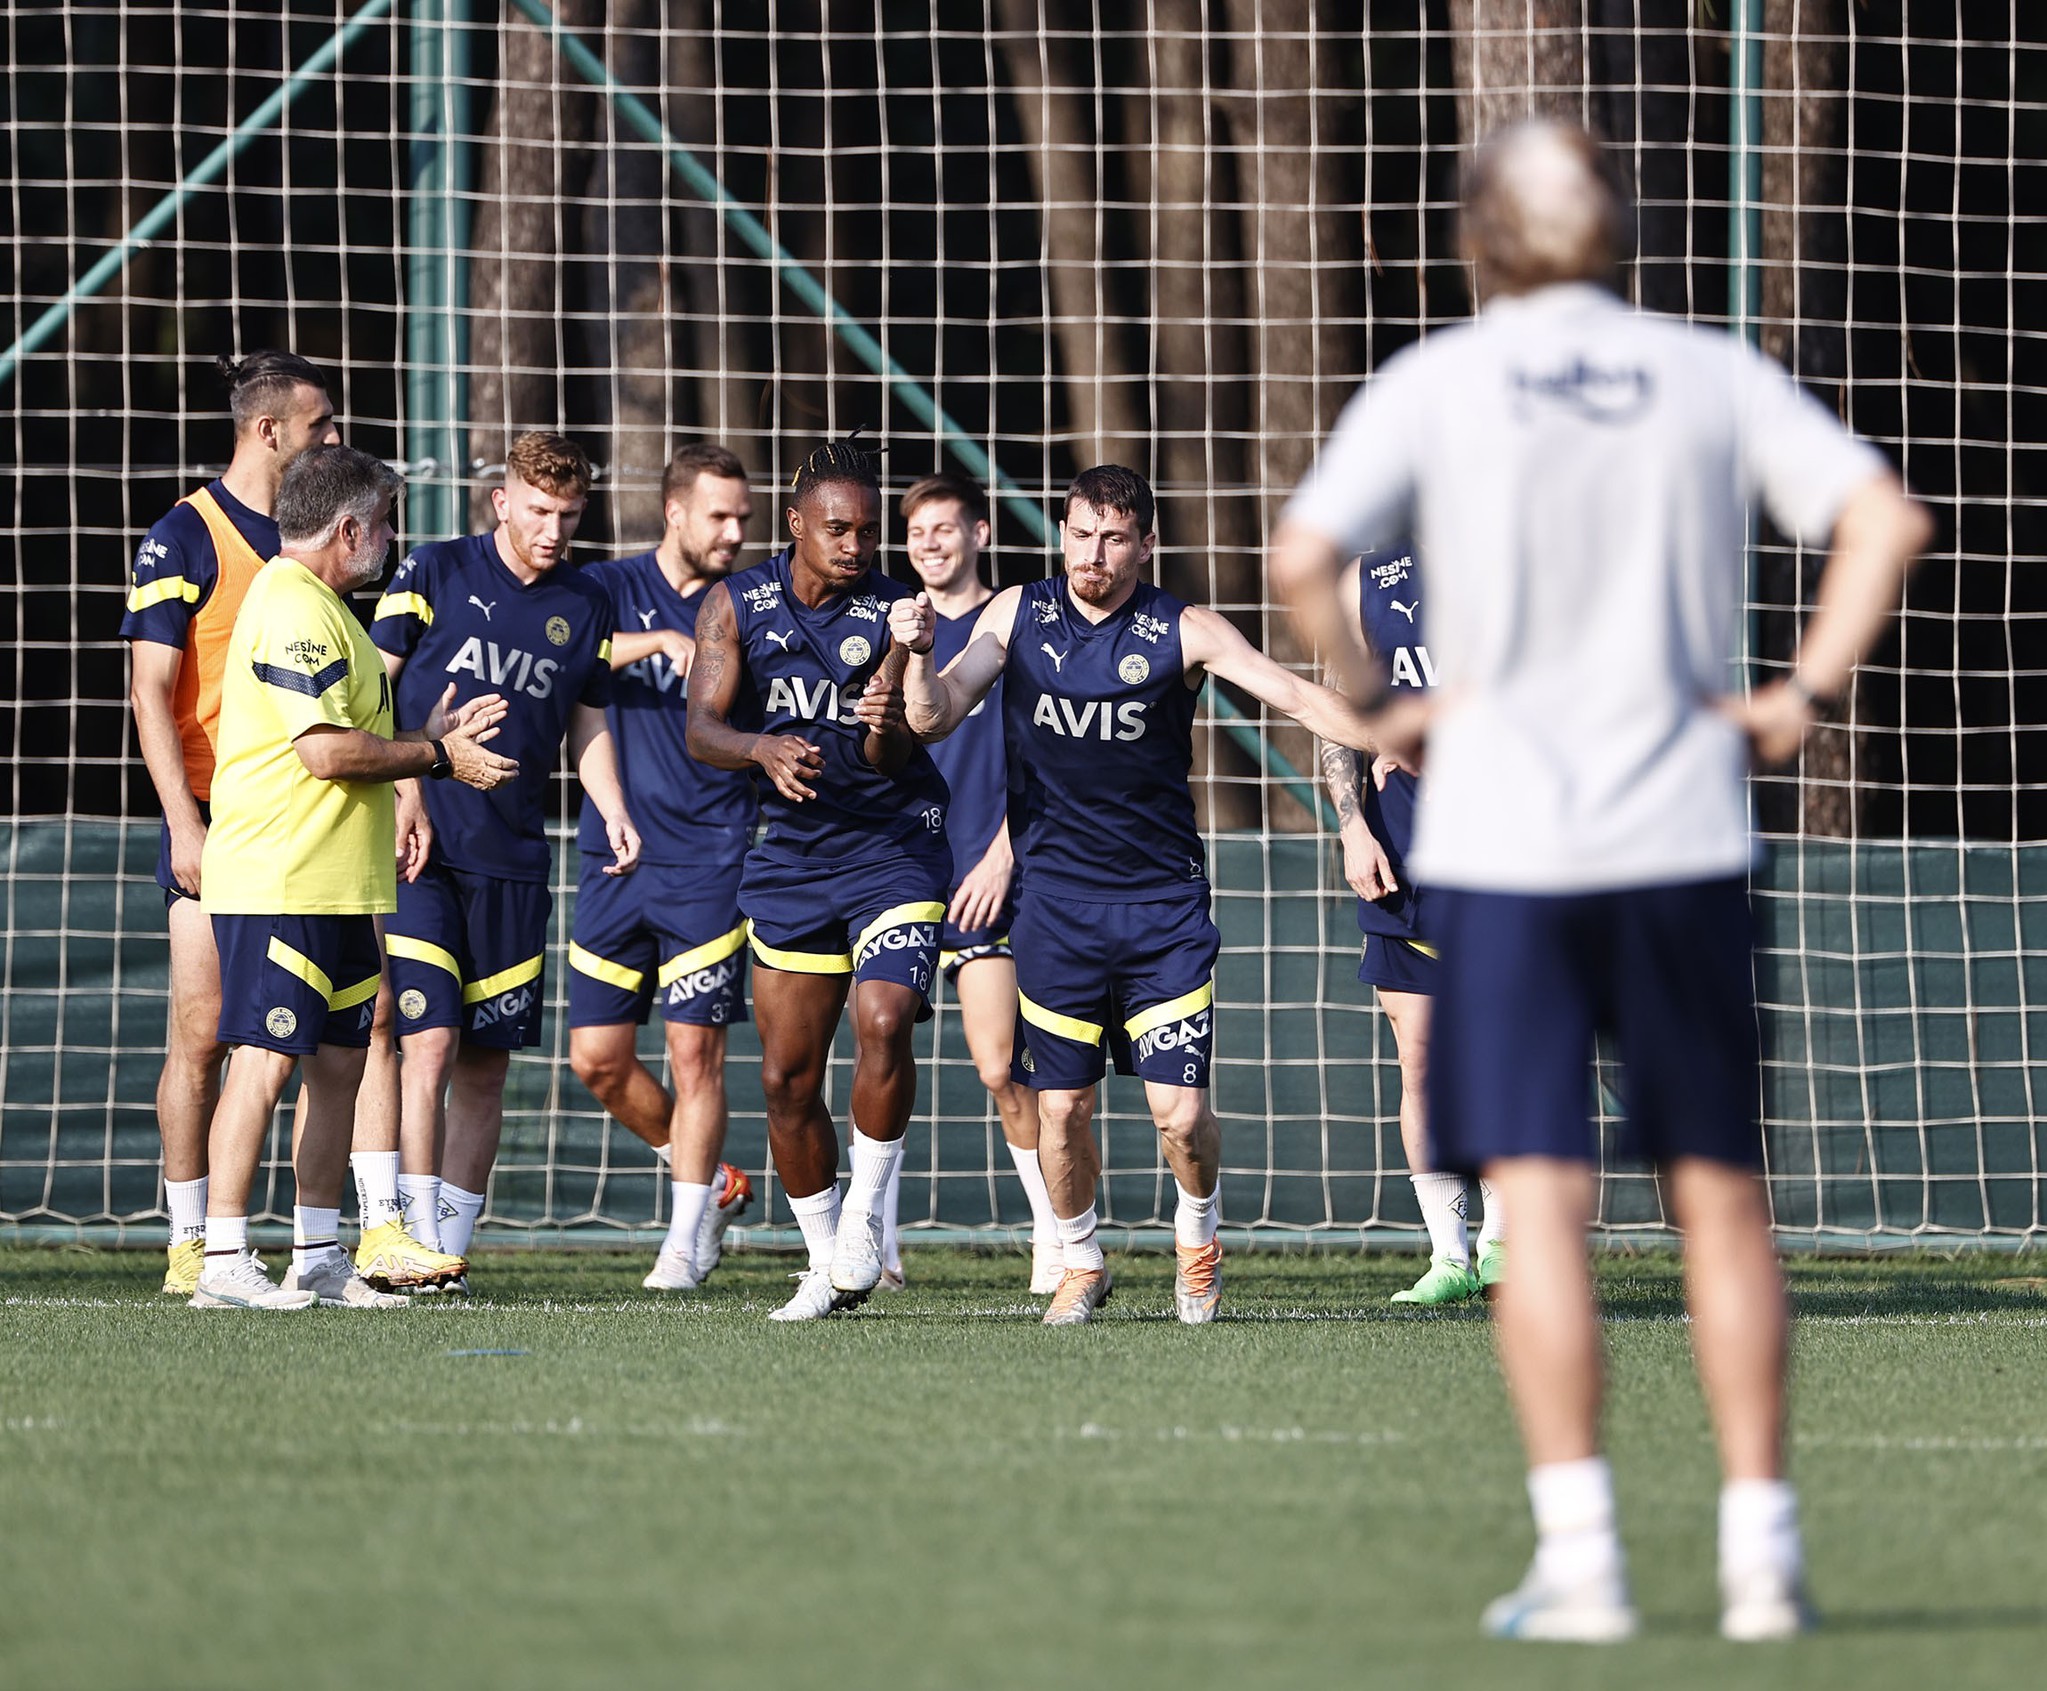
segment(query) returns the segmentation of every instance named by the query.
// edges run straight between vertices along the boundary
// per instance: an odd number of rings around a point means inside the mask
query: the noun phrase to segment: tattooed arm
[[[814,744],[795,735],[752,734],[731,727],[728,715],[738,699],[743,663],[729,588],[722,582],[708,589],[696,630],[696,653],[687,681],[687,748],[692,756],[713,767],[736,770],[759,766],[783,796],[798,804],[816,795],[806,783],[822,769],[822,754]]]
[[[1366,753],[1332,741],[1318,740],[1318,760],[1329,796],[1336,811],[1347,884],[1363,898],[1373,901],[1397,890],[1397,881],[1385,850],[1367,826],[1364,811],[1364,783],[1367,778]],[[1361,569],[1355,561],[1344,572],[1339,590],[1340,602],[1353,606],[1359,603]],[[1346,682],[1340,668],[1332,665],[1325,675],[1326,685],[1342,694]],[[1372,775],[1383,789],[1384,775],[1375,763]]]

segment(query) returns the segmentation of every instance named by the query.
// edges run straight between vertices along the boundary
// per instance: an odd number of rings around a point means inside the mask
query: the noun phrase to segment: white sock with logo
[[[366,1232],[373,1228],[401,1218],[403,1211],[398,1193],[400,1155],[394,1151],[353,1152],[350,1159],[358,1199],[360,1228]]]
[[[904,1139],[882,1140],[871,1138],[855,1125],[851,1135],[851,1173],[843,1204],[845,1212],[870,1216],[880,1213],[886,1188],[893,1176],[899,1172],[904,1146]]]
[[[1467,1218],[1468,1197],[1463,1177],[1447,1173],[1417,1173],[1410,1177],[1430,1239],[1432,1256],[1447,1257],[1466,1269],[1471,1264]]]
[[[441,1183],[438,1176],[401,1173],[397,1176],[396,1187],[406,1231],[422,1245],[438,1250],[442,1248],[439,1215],[439,1195]]]
[[[485,1194],[462,1189],[443,1179],[440,1183],[439,1208],[441,1249],[451,1254],[466,1257],[475,1227],[486,1200]]]
[[[835,1182],[822,1192],[804,1197],[790,1196],[789,1205],[799,1224],[808,1251],[808,1267],[812,1270],[829,1270],[834,1253],[840,1210],[839,1190]]]
[[[694,1264],[697,1236],[712,1196],[712,1186],[707,1183],[672,1181],[671,1186],[672,1212],[663,1246],[663,1250],[681,1252]]]
[[[339,1254],[338,1230],[339,1208],[294,1206],[294,1265],[302,1268],[332,1253]]]
[[[899,1151],[904,1141],[898,1141],[899,1152],[894,1161],[882,1190],[880,1212],[882,1224],[882,1262],[885,1269],[900,1275],[902,1266],[898,1221],[903,1158]]]
[[[1178,1187],[1174,1226],[1176,1245],[1193,1249],[1205,1248],[1215,1237],[1219,1220],[1219,1188],[1204,1198]]]
[[[1080,1270],[1101,1271],[1105,1269],[1105,1257],[1097,1237],[1098,1218],[1096,1208],[1092,1205],[1078,1217],[1057,1219],[1058,1234],[1062,1242],[1064,1267],[1069,1271]]]
[[[1621,1578],[1624,1561],[1617,1533],[1611,1472],[1605,1457],[1596,1457],[1532,1467],[1527,1474],[1527,1486],[1538,1535],[1535,1567],[1546,1583],[1561,1589],[1573,1589],[1598,1580]]]
[[[1477,1243],[1478,1251],[1482,1254],[1491,1246],[1503,1242],[1505,1230],[1504,1206],[1496,1186],[1482,1179],[1479,1184],[1484,1211]]]
[[[175,1246],[204,1239],[206,1231],[206,1205],[208,1177],[202,1176],[195,1180],[182,1182],[165,1181],[166,1205],[169,1216],[169,1244]]]
[[[1034,1248],[1047,1247],[1059,1238],[1059,1219],[1053,1209],[1040,1162],[1038,1149],[1010,1145],[1008,1149],[1028,1201],[1032,1217],[1032,1240]]]

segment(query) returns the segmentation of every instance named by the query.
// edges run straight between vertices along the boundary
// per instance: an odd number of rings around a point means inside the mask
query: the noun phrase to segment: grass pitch
[[[2047,1283],[2011,1259],[1798,1262],[1797,1461],[1823,1633],[1789,1646],[1732,1648],[1714,1636],[1712,1458],[1670,1258],[1604,1258],[1613,1365],[1610,1435],[1644,1638],[1610,1650],[1486,1643],[1475,1634],[1481,1604],[1519,1579],[1530,1544],[1519,1462],[1481,1311],[1399,1313],[1384,1302],[1419,1266],[1403,1255],[1238,1255],[1227,1262],[1225,1321],[1197,1332],[1172,1323],[1166,1257],[1117,1259],[1118,1296],[1095,1328],[1043,1331],[1020,1257],[913,1251],[910,1289],[849,1320],[780,1328],[762,1318],[786,1294],[788,1259],[735,1254],[697,1298],[642,1294],[643,1255],[487,1254],[474,1300],[384,1314],[194,1312],[155,1295],[155,1254],[0,1250],[0,1684],[23,1687],[693,1687],[800,1688],[1503,1686],[2006,1686],[2033,1682],[2047,1649]]]

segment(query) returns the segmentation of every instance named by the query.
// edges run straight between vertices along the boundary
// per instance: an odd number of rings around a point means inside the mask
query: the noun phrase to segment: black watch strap
[[[439,740],[429,741],[435,755],[434,760],[427,773],[431,779],[446,779],[452,772],[452,763],[443,741]]]

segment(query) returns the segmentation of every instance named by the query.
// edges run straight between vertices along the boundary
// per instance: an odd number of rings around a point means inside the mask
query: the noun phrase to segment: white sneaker
[[[698,1270],[692,1254],[676,1247],[664,1246],[660,1251],[653,1269],[641,1282],[644,1289],[659,1291],[690,1291],[698,1288],[704,1277]]]
[[[838,1292],[853,1295],[856,1303],[872,1292],[882,1278],[882,1224],[879,1215],[845,1210],[840,1217],[830,1271],[830,1285]]]
[[[282,1289],[267,1278],[253,1253],[244,1250],[229,1258],[209,1257],[202,1269],[189,1303],[192,1308],[234,1308],[275,1310],[294,1310],[314,1306],[317,1297],[312,1291]]]
[[[899,1265],[893,1268],[884,1267],[875,1290],[885,1292],[894,1292],[903,1290],[907,1284],[903,1268]]]
[[[287,1292],[310,1291],[322,1306],[374,1309],[391,1309],[407,1307],[410,1301],[406,1296],[376,1291],[365,1279],[346,1255],[337,1249],[313,1261],[302,1270],[295,1261],[284,1273],[281,1289]]]
[[[1785,1640],[1812,1631],[1819,1622],[1804,1593],[1801,1578],[1767,1566],[1740,1574],[1721,1573],[1723,1607],[1720,1628],[1723,1638],[1739,1642],[1763,1642]]]
[[[855,1307],[864,1299],[865,1294],[842,1293],[832,1287],[829,1270],[810,1269],[794,1277],[798,1282],[796,1292],[785,1305],[770,1313],[769,1319],[778,1322],[791,1322],[821,1319]]]
[[[465,1273],[440,1284],[421,1285],[411,1289],[411,1297],[469,1297],[470,1290]]]
[[[1551,1585],[1533,1566],[1519,1588],[1489,1603],[1482,1616],[1482,1629],[1488,1636],[1507,1639],[1588,1643],[1610,1643],[1632,1638],[1638,1629],[1638,1616],[1630,1600],[1624,1576],[1617,1572],[1570,1587]]]
[[[1046,1296],[1056,1292],[1064,1272],[1063,1247],[1055,1237],[1049,1244],[1033,1244],[1029,1293],[1033,1296]]]
[[[736,1165],[720,1162],[711,1202],[707,1206],[697,1235],[695,1257],[700,1281],[709,1276],[722,1259],[722,1241],[727,1231],[750,1206],[753,1194],[750,1176]]]

